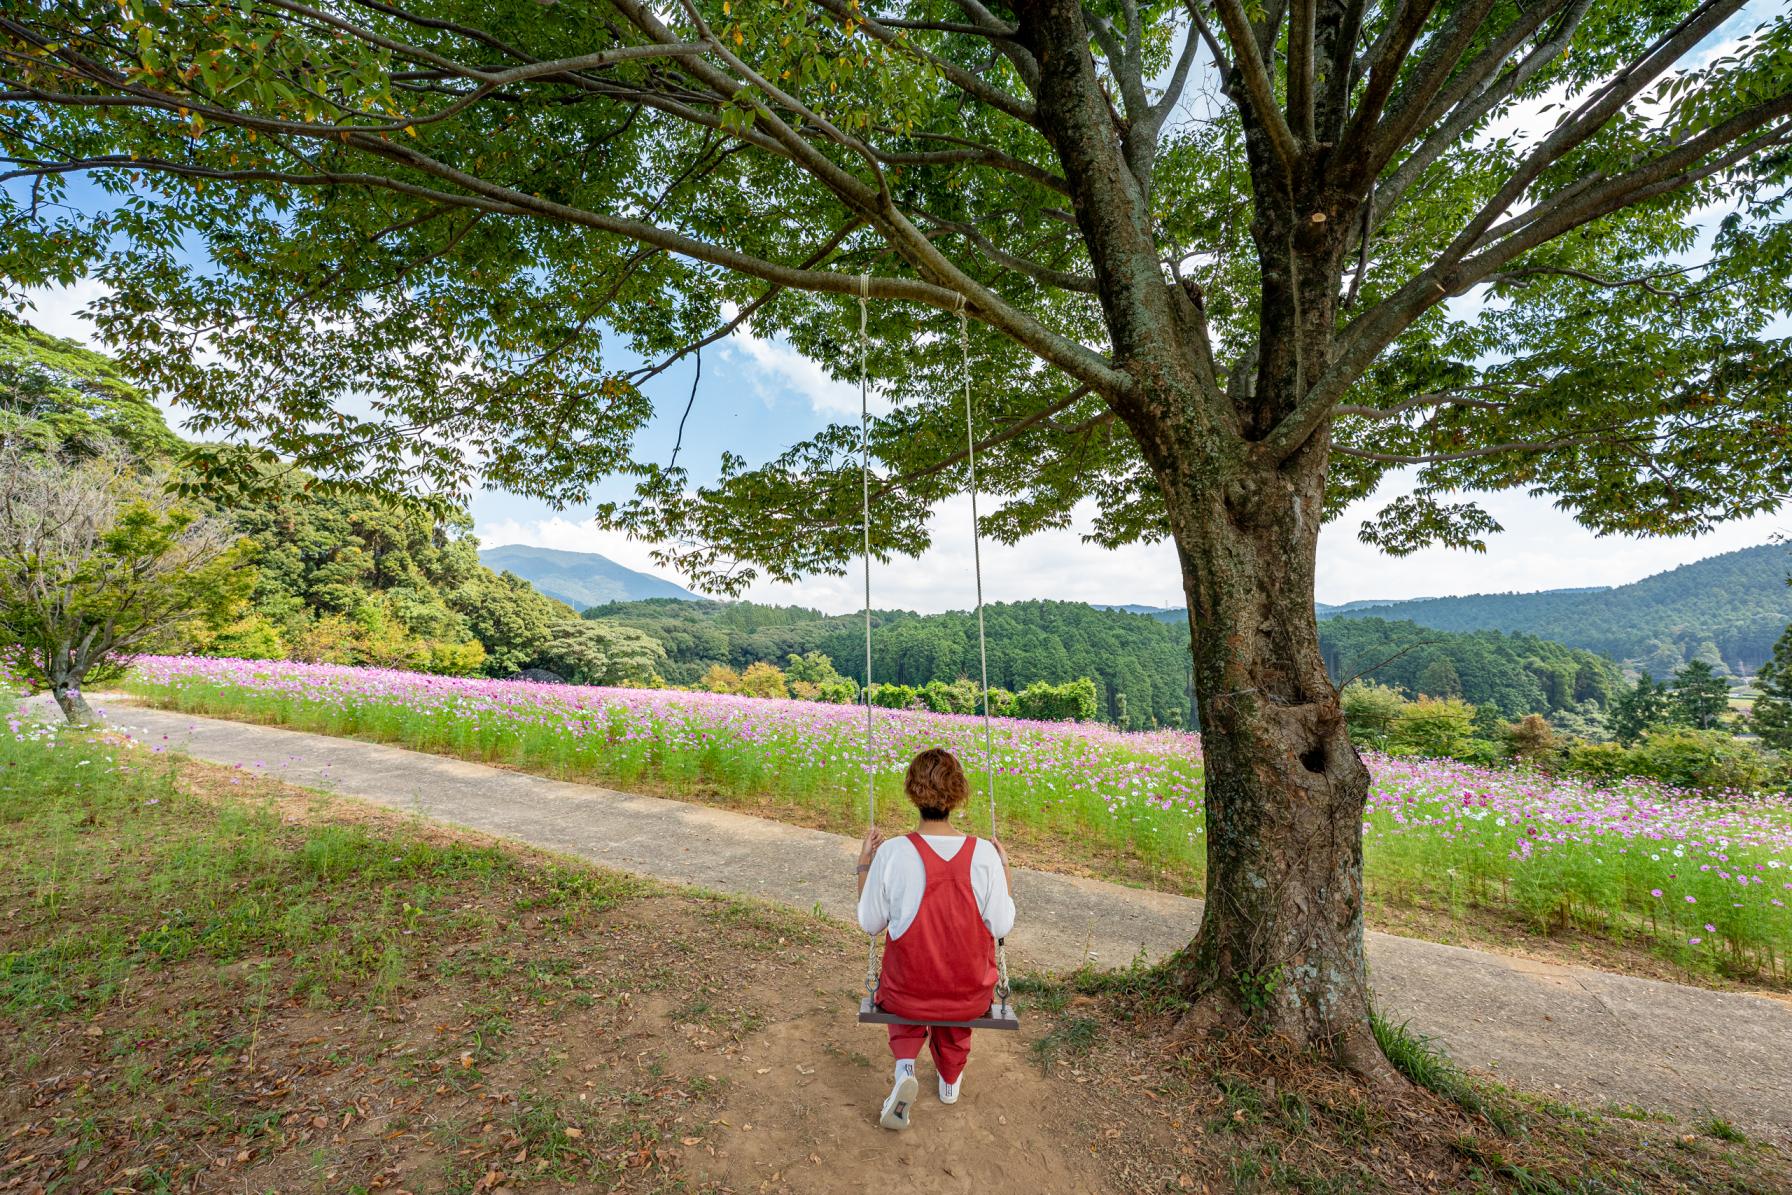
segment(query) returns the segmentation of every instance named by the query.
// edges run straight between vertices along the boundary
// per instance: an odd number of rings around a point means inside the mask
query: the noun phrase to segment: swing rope
[[[868,827],[876,827],[874,728],[871,694],[873,653],[870,566],[871,551],[870,520],[868,383],[868,319],[869,273],[861,273],[858,298],[861,425],[862,566],[864,581],[865,659],[865,684],[863,694],[866,713],[864,762],[867,785]],[[993,730],[988,671],[977,495],[974,420],[965,297],[959,294],[954,311],[958,321],[966,428],[978,639],[990,835],[993,842],[997,832],[997,807],[994,775]],[[871,1005],[875,1007],[880,978],[877,954],[877,935],[868,935],[865,989]],[[995,942],[998,979],[994,994],[1006,1013],[1011,988],[1003,938]]]
[[[862,560],[864,583],[865,675],[863,694],[865,713],[864,766],[867,789],[868,827],[876,827],[875,765],[873,739],[873,708],[871,698],[872,672],[872,627],[870,561],[869,496],[868,352],[867,312],[869,272],[861,273],[858,301],[859,313],[859,347],[861,414]],[[880,978],[877,955],[877,936],[873,934],[868,936],[865,990],[874,1007]]]
[[[972,529],[978,641],[980,661],[985,752],[986,787],[989,804],[989,820],[992,845],[997,833],[992,718],[988,672],[983,589],[980,555],[980,530],[978,517],[974,422],[971,394],[971,380],[967,319],[964,296],[959,294],[955,310],[958,321],[967,441],[967,460]],[[1011,991],[1005,952],[1005,939],[998,939],[995,944],[998,978],[995,994],[1001,1006],[1006,1009]]]

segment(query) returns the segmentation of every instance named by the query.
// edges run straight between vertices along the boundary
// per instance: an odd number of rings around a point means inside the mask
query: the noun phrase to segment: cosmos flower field
[[[1482,769],[1455,762],[1369,756],[1374,782],[1364,826],[1369,891],[1374,898],[1515,912],[1540,931],[1562,923],[1648,940],[1687,963],[1785,980],[1792,951],[1792,799],[1747,797],[1712,799],[1636,779],[1607,789],[1534,773]],[[865,818],[864,707],[659,690],[627,690],[439,677],[413,673],[285,662],[151,657],[140,659],[129,687],[157,705],[384,741],[559,775],[727,801],[769,796],[812,812],[821,823],[847,827]],[[1200,737],[1180,732],[1125,733],[1103,726],[998,719],[992,739],[1000,824],[1087,847],[1091,857],[1120,858],[1198,880],[1204,856]],[[968,828],[986,827],[984,728],[976,717],[874,710],[872,764],[884,823],[898,825],[901,775],[911,755],[923,746],[946,745],[959,754],[974,782]]]

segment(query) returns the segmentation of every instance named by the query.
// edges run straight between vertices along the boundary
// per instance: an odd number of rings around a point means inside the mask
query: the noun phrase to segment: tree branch
[[[1201,44],[1197,31],[1191,26],[1163,94],[1157,102],[1149,108],[1145,118],[1148,134],[1154,139],[1161,130],[1164,123],[1183,94],[1191,70]]]
[[[861,25],[869,36],[925,61],[956,87],[967,95],[1029,126],[1037,126],[1037,110],[1030,104],[986,83],[976,75],[909,42],[867,15],[854,9],[844,0],[811,0],[818,6],[843,22],[850,20]]]
[[[1098,292],[1097,282],[1091,277],[1056,269],[1001,249],[970,225],[950,220],[922,211],[921,215],[944,232],[961,237],[995,264],[1049,286],[1068,291],[1092,295]]]
[[[1468,0],[1452,11],[1441,29],[1431,38],[1417,63],[1412,66],[1408,83],[1393,96],[1384,120],[1361,143],[1364,155],[1353,163],[1363,178],[1373,179],[1425,123],[1431,106],[1481,32],[1482,27],[1498,0]]]
[[[1367,80],[1355,111],[1344,128],[1334,153],[1335,160],[1353,165],[1365,156],[1365,149],[1381,120],[1387,100],[1392,93],[1406,60],[1438,0],[1400,0],[1399,8],[1371,51]]]
[[[1264,132],[1277,158],[1288,172],[1292,173],[1301,155],[1299,146],[1275,97],[1272,79],[1260,54],[1252,28],[1239,0],[1215,0],[1216,9],[1235,55],[1232,74],[1242,84],[1251,113]]]
[[[1316,0],[1293,0],[1290,18],[1287,57],[1287,90],[1288,120],[1294,135],[1302,145],[1311,145],[1315,138],[1315,28]]]
[[[1427,308],[1480,282],[1523,253],[1604,215],[1690,185],[1765,149],[1792,141],[1792,123],[1745,142],[1749,132],[1792,115],[1792,93],[1733,116],[1642,166],[1613,178],[1570,185],[1570,202],[1545,201],[1513,234],[1470,258],[1436,262],[1354,324],[1327,369],[1289,415],[1258,446],[1274,460],[1284,460],[1325,422],[1336,399],[1374,358]],[[1727,145],[1713,160],[1699,164],[1707,155]]]
[[[905,153],[873,149],[881,161],[889,165],[933,165],[967,163],[986,166],[1021,177],[1060,194],[1069,195],[1069,184],[1061,177],[1031,163],[969,140],[945,134],[915,132],[899,133],[895,130],[880,128],[879,132],[946,142],[963,147],[959,149]]]
[[[1509,402],[1468,397],[1454,392],[1435,392],[1414,397],[1390,407],[1377,407],[1345,404],[1335,407],[1332,413],[1336,417],[1356,417],[1376,421],[1384,421],[1398,418],[1414,410],[1455,407],[1498,410],[1507,408]],[[1491,386],[1463,388],[1499,393],[1504,393],[1500,388]]]
[[[1426,137],[1376,190],[1377,225],[1391,213],[1417,178],[1491,112],[1565,52],[1593,0],[1574,0],[1555,32],[1520,63],[1485,87],[1476,81],[1477,69],[1463,70],[1462,79],[1439,97],[1427,119],[1444,121]],[[1496,68],[1519,44],[1571,0],[1546,0],[1509,30],[1506,36],[1477,61]]]
[[[1522,452],[1542,452],[1610,441],[1604,433],[1559,438],[1547,441],[1517,441],[1462,450],[1423,454],[1406,454],[1371,451],[1334,444],[1331,452],[1339,455],[1389,464],[1410,465],[1445,463]]]
[[[1374,357],[1430,306],[1484,278],[1523,252],[1571,228],[1648,197],[1695,181],[1692,173],[1676,174],[1701,158],[1792,109],[1792,97],[1784,96],[1738,115],[1685,142],[1650,163],[1608,181],[1594,175],[1582,179],[1502,227],[1504,240],[1465,261],[1466,255],[1480,244],[1495,218],[1519,199],[1545,169],[1602,127],[1626,103],[1737,10],[1744,0],[1706,0],[1701,8],[1659,38],[1642,56],[1589,98],[1526,158],[1519,168],[1428,268],[1349,326],[1325,372],[1257,448],[1274,460],[1286,460],[1327,420],[1331,406]],[[1761,148],[1757,142],[1720,156],[1711,173]]]

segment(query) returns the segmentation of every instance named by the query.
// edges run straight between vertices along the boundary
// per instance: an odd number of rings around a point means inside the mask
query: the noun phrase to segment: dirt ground
[[[1609,1109],[1599,1114],[1511,1096],[1455,1077],[1388,1097],[1365,1090],[1349,1076],[1249,1037],[1177,1048],[1170,1005],[1150,974],[1028,980],[1019,1034],[978,1033],[959,1104],[939,1105],[929,1062],[911,1131],[892,1135],[875,1124],[890,1073],[883,1028],[855,1023],[863,938],[847,928],[801,912],[632,879],[356,803],[182,762],[152,797],[83,804],[54,842],[60,898],[46,902],[41,869],[0,882],[0,1191],[431,1192],[579,1191],[850,1192],[1053,1191],[1792,1190],[1785,1157],[1718,1122],[1691,1126]],[[32,812],[8,828],[15,849]]]

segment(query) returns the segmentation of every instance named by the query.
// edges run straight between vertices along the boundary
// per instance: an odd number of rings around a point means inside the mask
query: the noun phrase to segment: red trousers
[[[956,1083],[964,1070],[970,1050],[972,1030],[964,1027],[891,1025],[887,1025],[891,1052],[896,1060],[913,1060],[918,1057],[923,1041],[931,1037],[930,1050],[940,1077],[948,1083]]]

